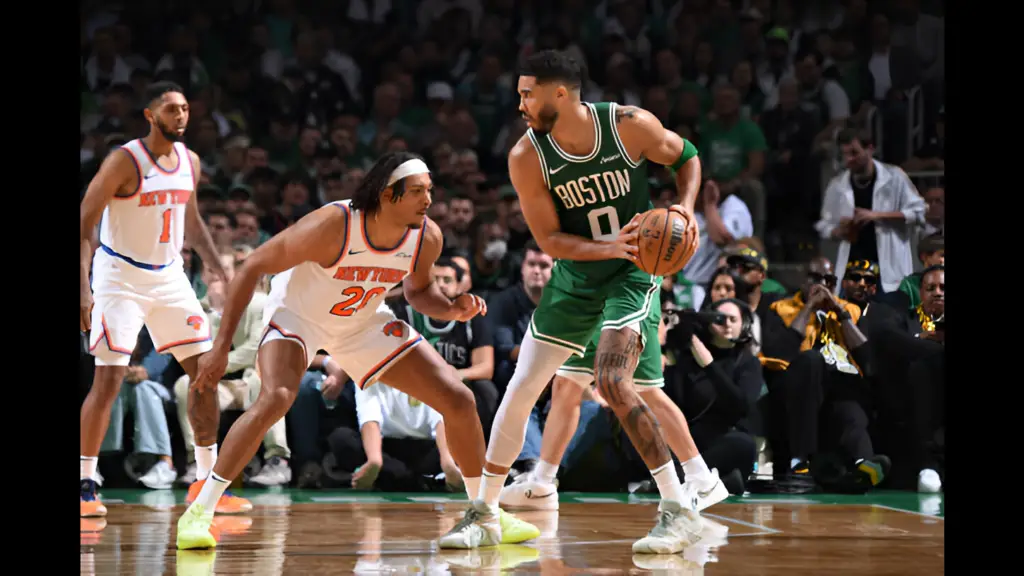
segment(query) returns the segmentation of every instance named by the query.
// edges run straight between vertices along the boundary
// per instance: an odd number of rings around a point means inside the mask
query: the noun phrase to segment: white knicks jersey
[[[315,323],[328,332],[343,330],[364,318],[372,318],[380,305],[384,307],[385,294],[414,270],[422,241],[423,229],[409,229],[394,247],[376,247],[371,244],[366,233],[364,214],[359,210],[351,209],[349,200],[331,203],[347,214],[347,229],[338,231],[346,236],[340,253],[334,264],[326,268],[315,262],[305,262],[272,278],[267,308],[282,307],[294,314]]]
[[[195,177],[187,147],[181,143],[174,143],[172,157],[177,156],[177,166],[169,172],[158,165],[141,140],[135,139],[121,147],[134,161],[138,174],[139,185],[132,197],[113,197],[104,210],[100,224],[100,250],[140,269],[161,270],[179,261],[184,239],[184,229],[187,204],[195,188]]]

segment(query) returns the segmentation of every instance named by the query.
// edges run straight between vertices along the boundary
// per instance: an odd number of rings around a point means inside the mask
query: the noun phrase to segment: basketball
[[[638,232],[638,267],[653,276],[665,276],[677,273],[691,260],[699,245],[699,235],[696,221],[693,216],[686,216],[676,211],[662,208],[647,211],[641,215]]]

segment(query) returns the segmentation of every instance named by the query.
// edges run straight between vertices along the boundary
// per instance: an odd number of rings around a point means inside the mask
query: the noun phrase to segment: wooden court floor
[[[186,575],[228,574],[279,575],[405,574],[490,574],[504,572],[539,574],[789,574],[801,569],[806,574],[944,574],[944,523],[941,496],[919,497],[915,494],[885,493],[868,497],[736,497],[703,512],[706,525],[702,542],[673,556],[633,556],[630,544],[650,529],[657,507],[655,499],[614,494],[563,494],[559,513],[523,512],[519,516],[539,526],[543,536],[532,542],[470,552],[438,551],[432,540],[452,526],[464,511],[465,500],[448,494],[397,495],[284,491],[247,493],[257,507],[248,517],[218,517],[220,541],[215,553],[175,551],[174,525],[183,508],[184,492],[115,491],[102,495],[110,511],[105,521],[81,520],[81,574]]]

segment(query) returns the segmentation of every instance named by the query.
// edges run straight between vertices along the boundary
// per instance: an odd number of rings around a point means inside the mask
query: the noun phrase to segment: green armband
[[[688,140],[684,138],[683,140],[684,144],[683,150],[680,156],[669,168],[674,172],[678,171],[685,163],[694,157],[697,156],[698,152],[695,146]]]

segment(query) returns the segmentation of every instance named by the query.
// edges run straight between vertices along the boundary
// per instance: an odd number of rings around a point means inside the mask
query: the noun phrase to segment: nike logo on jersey
[[[399,258],[411,258],[414,257],[410,254],[409,254],[402,252],[398,252],[395,256]]]
[[[147,180],[157,176],[157,174],[151,174],[144,177],[144,180]]]
[[[357,255],[366,252],[366,250],[356,251],[350,250],[349,253],[349,255]]]
[[[610,156],[601,158],[600,163],[606,163],[617,159],[620,158],[621,154],[617,154]]]
[[[568,165],[563,165],[559,167],[554,169],[549,169],[549,174],[553,175],[565,168]]]
[[[550,497],[554,495],[554,492],[550,492],[546,494],[542,495],[534,495],[531,488],[525,491],[525,496],[529,499],[540,499]]]

